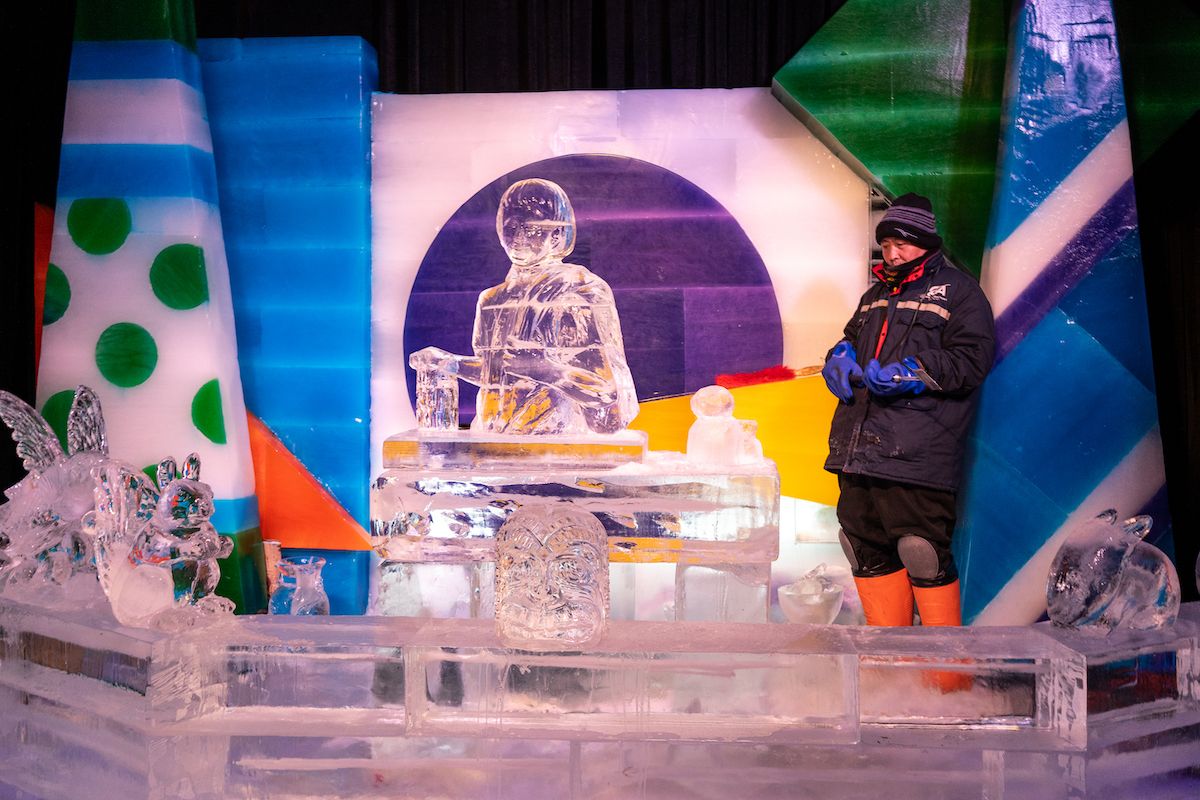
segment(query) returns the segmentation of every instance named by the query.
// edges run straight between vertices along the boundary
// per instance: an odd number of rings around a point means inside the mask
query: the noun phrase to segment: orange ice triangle
[[[371,550],[367,532],[314,477],[261,420],[247,411],[250,442],[258,500],[262,539],[280,541],[282,547],[345,550]]]

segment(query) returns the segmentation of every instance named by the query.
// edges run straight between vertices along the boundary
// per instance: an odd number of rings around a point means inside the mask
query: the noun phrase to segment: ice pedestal
[[[425,588],[447,580],[448,571],[432,565],[461,565],[463,587],[480,584],[465,565],[495,560],[495,535],[514,510],[534,503],[561,502],[594,515],[606,530],[612,563],[677,563],[675,618],[696,621],[767,621],[769,566],[779,555],[779,477],[773,462],[763,459],[741,466],[704,466],[676,453],[646,451],[644,434],[628,431],[608,437],[478,436],[466,432],[414,431],[390,437],[384,445],[384,470],[371,489],[371,542],[383,560],[376,572],[372,606],[381,613],[414,605],[436,616],[464,616],[434,610],[440,601]],[[614,605],[631,604],[615,584],[611,595]],[[474,607],[484,614],[483,605],[469,601],[455,608]],[[652,610],[655,619],[663,619],[661,607]],[[410,594],[420,586],[419,601]]]
[[[839,626],[613,621],[602,645],[590,653],[534,653],[501,648],[489,619],[243,617],[174,634],[121,628],[110,615],[43,611],[0,600],[0,785],[43,798],[77,798],[80,786],[96,787],[95,796],[224,798],[423,796],[454,798],[603,797],[790,796],[865,797],[884,784],[890,797],[1154,797],[1153,787],[1194,765],[1200,734],[1197,659],[1200,605],[1186,605],[1174,630],[1115,639],[1077,638],[1051,627],[882,630]],[[970,691],[943,694],[920,680],[929,669],[970,671],[975,679]],[[1130,693],[1114,692],[1119,663],[1147,655],[1155,665]]]

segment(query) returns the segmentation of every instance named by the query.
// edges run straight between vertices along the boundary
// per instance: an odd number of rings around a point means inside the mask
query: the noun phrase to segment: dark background
[[[195,0],[196,33],[201,38],[318,35],[360,35],[379,52],[380,90],[401,93],[498,92],[586,89],[683,88],[769,86],[771,77],[846,0],[336,0]],[[1136,171],[1135,177],[1159,405],[1178,563],[1185,600],[1199,599],[1193,578],[1200,538],[1200,204],[1195,184],[1200,172],[1195,144],[1200,141],[1199,113]],[[33,402],[33,204],[54,207],[61,129],[75,0],[45,0],[5,16],[3,40],[6,145],[0,196],[0,387]],[[7,442],[0,453],[0,487],[10,486],[25,474]],[[1126,84],[1132,87],[1140,55],[1121,46]],[[1153,8],[1116,0],[1117,14],[1153,14]],[[1070,391],[1048,379],[1040,391]]]

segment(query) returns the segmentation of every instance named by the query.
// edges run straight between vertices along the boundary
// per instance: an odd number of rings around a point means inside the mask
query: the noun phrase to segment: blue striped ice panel
[[[997,198],[993,207],[983,279],[996,313],[997,353],[995,368],[985,384],[969,448],[955,549],[963,584],[964,620],[1020,624],[1044,596],[1047,563],[1073,512],[1109,503],[1126,517],[1152,509],[1157,521],[1151,540],[1169,531],[1161,480],[1151,486],[1116,478],[1118,468],[1136,450],[1157,446],[1157,411],[1123,90],[1111,5],[1107,0],[1068,3],[1027,0],[1016,9],[1006,91],[1006,110]]]

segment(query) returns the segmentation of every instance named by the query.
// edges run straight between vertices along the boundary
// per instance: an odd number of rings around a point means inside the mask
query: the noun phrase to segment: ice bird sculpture
[[[1047,586],[1047,613],[1055,626],[1082,629],[1106,634],[1115,629],[1150,630],[1174,625],[1180,606],[1180,583],[1174,566],[1161,550],[1141,540],[1153,525],[1150,516],[1138,516],[1118,524],[1116,511],[1110,508],[1069,535],[1054,559]]]

